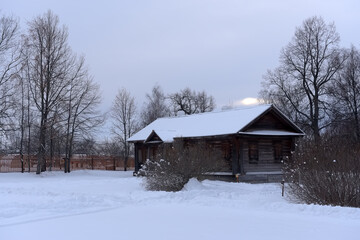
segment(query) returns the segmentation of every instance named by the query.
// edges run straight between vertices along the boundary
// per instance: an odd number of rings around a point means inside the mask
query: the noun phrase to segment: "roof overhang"
[[[255,130],[257,131],[239,132],[238,132],[239,134],[244,135],[248,135],[265,136],[303,136],[306,134],[302,133],[298,133],[286,131],[278,130]]]

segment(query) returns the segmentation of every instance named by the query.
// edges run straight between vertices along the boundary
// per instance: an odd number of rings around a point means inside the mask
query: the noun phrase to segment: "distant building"
[[[128,141],[134,143],[135,147],[135,172],[139,171],[142,164],[148,159],[153,159],[159,148],[162,144],[171,144],[176,140],[181,140],[190,144],[199,141],[204,141],[212,146],[219,148],[222,152],[223,158],[218,161],[226,161],[229,168],[210,175],[208,177],[221,179],[222,178],[235,180],[235,176],[241,181],[261,181],[261,182],[281,180],[281,170],[283,165],[283,161],[290,157],[291,152],[294,148],[296,138],[303,136],[304,132],[291,121],[280,111],[274,105],[259,105],[257,106],[247,107],[218,112],[205,113],[171,118],[160,118],[150,124],[132,136]]]

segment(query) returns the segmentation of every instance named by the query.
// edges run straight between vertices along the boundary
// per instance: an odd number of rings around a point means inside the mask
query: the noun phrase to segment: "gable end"
[[[154,130],[153,130],[148,137],[144,142],[147,143],[162,143],[163,141]]]
[[[244,132],[260,130],[278,130],[296,133],[300,134],[304,134],[302,130],[299,128],[293,123],[283,114],[275,107],[272,105],[269,109],[265,111],[240,130],[239,132]]]

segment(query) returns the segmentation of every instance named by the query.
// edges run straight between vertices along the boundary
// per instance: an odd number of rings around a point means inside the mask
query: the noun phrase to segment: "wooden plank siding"
[[[281,143],[281,153],[282,159],[280,160],[285,160],[290,157],[291,153],[291,149],[293,140],[291,137],[253,137],[252,138],[248,138],[243,141],[242,156],[243,154],[244,172],[272,172],[281,171],[282,167],[282,161],[275,161],[275,143]],[[257,163],[250,163],[249,158],[249,142],[253,142],[256,141],[258,146],[259,155]]]
[[[290,137],[278,137],[256,136],[227,136],[220,139],[213,138],[205,139],[206,143],[213,148],[218,149],[222,152],[223,158],[218,160],[224,162],[228,167],[223,169],[219,169],[220,172],[230,172],[234,175],[238,173],[241,174],[245,174],[251,172],[280,172],[283,165],[281,161],[275,161],[274,153],[275,143],[281,143],[281,154],[283,159],[290,156],[293,139]],[[147,158],[153,160],[159,152],[159,144],[155,144],[135,143],[137,153],[135,158],[139,161],[135,163],[136,171],[138,171],[141,165],[145,163]],[[249,154],[249,144],[254,142],[257,142],[258,152],[258,159],[257,163],[250,163]],[[188,146],[199,142],[195,139],[186,139],[184,143]]]

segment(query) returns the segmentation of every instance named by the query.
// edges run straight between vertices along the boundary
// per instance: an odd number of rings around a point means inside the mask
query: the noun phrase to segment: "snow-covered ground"
[[[190,181],[184,190],[176,193],[160,192],[151,192],[144,190],[141,178],[133,177],[131,172],[94,171],[75,171],[68,174],[58,172],[44,173],[39,176],[32,173],[0,173],[0,240],[23,239],[67,239],[105,240],[110,239],[197,239],[264,239],[268,240],[275,239],[358,239],[360,235],[360,209],[337,207],[308,205],[292,203],[281,196],[280,184],[259,184],[229,183],[217,181]]]

